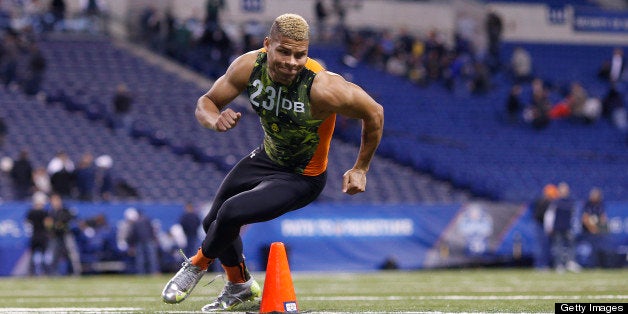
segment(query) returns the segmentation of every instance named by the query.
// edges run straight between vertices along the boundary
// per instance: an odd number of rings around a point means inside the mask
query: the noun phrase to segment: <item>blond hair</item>
[[[270,32],[270,37],[282,36],[296,41],[302,41],[309,40],[309,26],[307,22],[304,18],[299,15],[295,14],[287,13],[280,16],[276,18],[271,27]]]

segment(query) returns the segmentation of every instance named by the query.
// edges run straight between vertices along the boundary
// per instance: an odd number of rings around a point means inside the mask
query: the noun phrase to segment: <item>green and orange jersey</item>
[[[267,67],[267,55],[265,49],[260,49],[253,70],[248,82],[247,89],[251,106],[258,113],[264,132],[264,145],[265,151],[270,158],[283,167],[291,169],[297,173],[309,176],[315,176],[324,172],[327,167],[329,148],[335,125],[335,114],[323,120],[312,118],[310,99],[310,90],[316,73],[325,69],[313,59],[308,58],[304,68],[297,76],[293,83],[289,86],[273,82],[269,75]]]

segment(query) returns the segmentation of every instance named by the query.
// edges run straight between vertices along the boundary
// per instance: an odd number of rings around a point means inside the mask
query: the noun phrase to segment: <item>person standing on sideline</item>
[[[548,230],[550,237],[553,265],[557,272],[564,272],[566,269],[573,272],[580,272],[580,267],[575,261],[575,240],[572,228],[572,222],[575,212],[575,202],[571,196],[570,187],[566,182],[562,182],[557,185],[558,193],[558,197],[549,208],[544,219],[547,226],[552,225]]]
[[[535,228],[536,238],[534,252],[534,268],[538,270],[543,270],[549,268],[550,264],[550,243],[549,238],[544,229],[544,221],[547,210],[558,196],[558,191],[556,185],[552,184],[546,184],[543,188],[542,195],[533,203],[532,207],[534,219],[536,223]]]
[[[140,211],[136,211],[137,214],[132,221],[127,239],[129,254],[134,257],[135,267],[135,272],[138,274],[155,274],[159,273],[159,262],[157,236],[150,218]]]
[[[588,198],[583,207],[583,212],[581,218],[583,229],[583,236],[585,241],[589,242],[591,248],[592,266],[599,267],[609,267],[609,250],[607,241],[608,225],[608,219],[603,198],[603,194],[600,188],[595,187],[590,190]]]
[[[162,299],[168,303],[179,303],[188,297],[211,263],[218,259],[226,272],[227,284],[215,301],[203,307],[202,311],[221,311],[235,308],[248,301],[257,300],[261,293],[260,286],[249,273],[244,262],[243,245],[239,233],[243,225],[267,221],[303,207],[315,200],[322,191],[326,182],[328,154],[337,114],[362,121],[361,143],[354,166],[343,174],[342,191],[350,195],[364,192],[366,187],[366,175],[382,136],[384,116],[383,108],[361,88],[338,75],[327,71],[316,61],[308,57],[309,39],[309,25],[300,15],[284,14],[275,19],[261,49],[243,54],[234,60],[227,70],[197,102],[195,116],[202,126],[218,132],[225,132],[237,126],[242,114],[225,107],[246,89],[251,106],[259,116],[264,133],[263,143],[235,165],[223,181],[203,222],[203,228],[206,234],[201,247],[194,256],[184,262],[182,267],[166,285],[162,292]]]
[[[29,246],[31,255],[29,269],[29,274],[33,276],[39,276],[46,275],[48,271],[46,267],[45,258],[45,254],[48,246],[49,238],[49,230],[52,225],[52,221],[45,207],[48,198],[46,194],[42,192],[35,192],[32,198],[33,202],[31,209],[27,212],[26,221],[31,226],[31,236]]]
[[[188,256],[195,254],[198,249],[198,230],[201,224],[201,220],[196,211],[192,203],[186,203],[184,207],[184,211],[179,219],[179,223],[182,228],[186,238],[186,246],[184,250],[185,255]]]
[[[74,236],[71,229],[71,223],[76,219],[76,214],[65,206],[61,197],[59,194],[53,193],[50,197],[50,203],[51,209],[49,213],[52,219],[52,241],[51,245],[52,257],[52,261],[51,270],[53,274],[64,274],[65,272],[59,270],[60,262],[64,260],[68,263],[71,270],[71,274],[76,275],[80,275],[82,271],[81,266],[78,247]]]

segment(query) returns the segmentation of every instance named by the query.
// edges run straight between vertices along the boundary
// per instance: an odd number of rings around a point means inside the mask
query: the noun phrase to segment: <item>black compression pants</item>
[[[219,189],[209,212],[202,222],[206,235],[201,247],[204,255],[209,258],[219,258],[221,263],[226,266],[237,266],[244,260],[242,239],[239,234],[242,226],[249,224],[271,220],[291,211],[301,208],[315,200],[323,190],[326,180],[326,172],[317,176],[305,176],[288,171],[270,160],[262,148],[258,148],[238,162],[225,178]]]

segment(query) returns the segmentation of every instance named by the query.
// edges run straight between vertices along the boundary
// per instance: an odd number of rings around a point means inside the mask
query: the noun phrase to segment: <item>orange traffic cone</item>
[[[271,244],[267,266],[260,309],[260,313],[298,313],[298,307],[287,258],[285,247],[282,242],[275,242]]]

